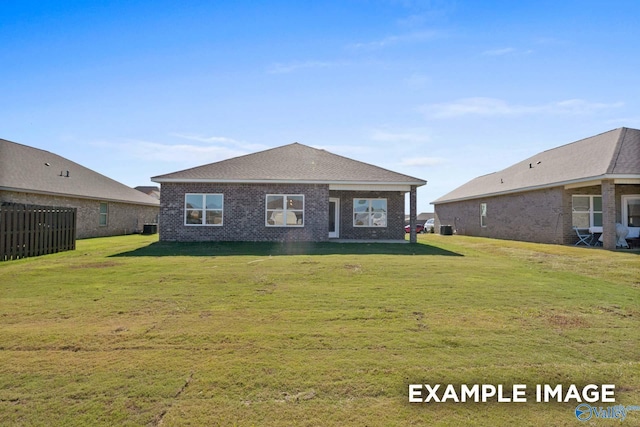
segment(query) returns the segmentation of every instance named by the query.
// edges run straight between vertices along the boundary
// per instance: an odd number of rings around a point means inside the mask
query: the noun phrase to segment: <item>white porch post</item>
[[[601,184],[603,219],[602,217],[603,229],[603,248],[610,250],[615,250],[617,241],[616,236],[616,218],[615,185],[612,180],[603,180]]]
[[[417,243],[416,222],[417,224],[417,186],[413,185],[410,188],[410,243]]]

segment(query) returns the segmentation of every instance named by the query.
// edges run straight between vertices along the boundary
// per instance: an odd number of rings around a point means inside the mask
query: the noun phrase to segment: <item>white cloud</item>
[[[596,103],[578,99],[573,99],[539,105],[514,105],[500,99],[478,97],[476,98],[467,98],[447,103],[434,104],[426,105],[420,108],[428,117],[438,119],[444,119],[471,115],[484,116],[501,116],[535,114],[554,114],[577,115],[591,114],[604,110],[618,108],[624,105],[622,102],[612,103]]]
[[[546,112],[554,113],[575,114],[589,114],[608,109],[619,108],[625,105],[623,102],[618,102],[609,104],[603,103],[593,103],[578,99],[572,99],[550,104],[545,108]]]
[[[440,32],[432,30],[424,30],[398,35],[393,35],[375,41],[355,43],[349,45],[346,47],[353,49],[378,49],[402,43],[412,43],[429,41],[439,37],[442,35]]]
[[[433,118],[449,118],[470,115],[480,115],[484,116],[503,115],[513,114],[518,107],[509,106],[504,100],[489,98],[479,98],[467,98],[447,103],[433,104],[425,106],[421,108],[427,115]]]
[[[640,128],[640,116],[634,117],[630,116],[628,117],[620,117],[612,119],[607,120],[603,123],[614,125],[620,127],[627,127]]]
[[[407,158],[402,160],[401,164],[402,166],[423,167],[427,167],[434,166],[446,163],[445,159],[438,157],[416,157],[414,158]]]
[[[379,130],[373,130],[371,134],[371,139],[375,141],[390,142],[426,142],[431,138],[423,131],[401,132],[390,132]]]
[[[167,144],[134,139],[127,139],[120,142],[106,141],[93,142],[93,146],[104,147],[120,152],[124,155],[150,162],[158,161],[177,164],[194,166],[214,162],[241,155],[248,154],[246,150],[210,145],[206,146],[189,144]]]
[[[485,55],[490,56],[500,56],[516,52],[515,48],[507,47],[509,48],[494,49],[485,51],[481,54]]]
[[[182,139],[210,144],[234,146],[238,151],[242,151],[244,153],[264,150],[269,147],[262,144],[256,144],[248,143],[231,138],[222,136],[204,136],[196,134],[172,133],[169,135]]]
[[[431,78],[427,75],[419,73],[413,73],[412,75],[405,79],[405,83],[410,87],[416,89],[421,89],[426,87],[431,82]]]
[[[240,142],[231,138],[218,136],[208,136],[210,137],[190,134],[172,133],[169,135],[184,139],[201,142],[210,143],[238,144],[240,144]]]

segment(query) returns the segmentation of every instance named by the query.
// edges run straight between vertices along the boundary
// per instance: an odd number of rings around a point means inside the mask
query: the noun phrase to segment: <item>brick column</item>
[[[615,198],[615,185],[612,180],[603,180],[601,184],[603,219],[603,248],[610,250],[614,250],[616,247],[616,218],[615,211],[616,207]]]
[[[417,243],[416,223],[417,221],[417,186],[412,185],[410,189],[410,243]]]

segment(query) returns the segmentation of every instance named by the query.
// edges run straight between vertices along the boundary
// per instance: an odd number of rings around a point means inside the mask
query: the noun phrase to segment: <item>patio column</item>
[[[410,188],[410,243],[417,243],[416,222],[417,224],[417,186],[413,185]]]
[[[603,248],[610,250],[615,250],[617,241],[616,236],[616,216],[615,187],[613,180],[602,180],[601,185],[602,203],[603,243]]]

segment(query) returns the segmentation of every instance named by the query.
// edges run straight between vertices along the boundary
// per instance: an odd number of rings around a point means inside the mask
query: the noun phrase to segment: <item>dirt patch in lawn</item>
[[[580,316],[569,315],[559,314],[554,314],[545,317],[545,320],[552,326],[556,328],[565,329],[582,328],[590,326],[588,322],[584,318]]]
[[[71,269],[87,269],[96,268],[94,269],[108,268],[115,267],[121,265],[121,263],[119,263],[111,261],[107,261],[103,262],[98,262],[88,263],[70,266]]]

